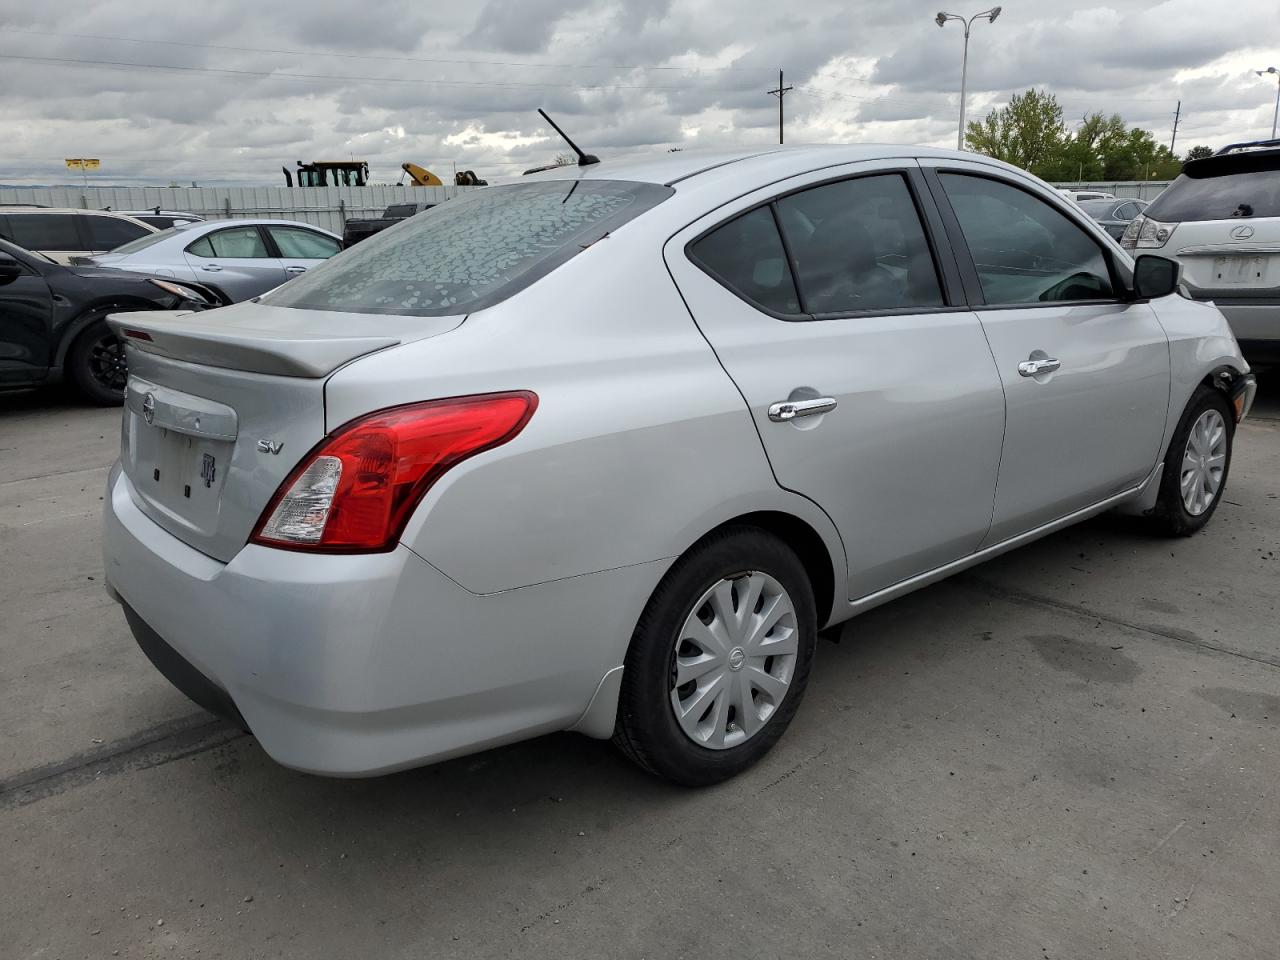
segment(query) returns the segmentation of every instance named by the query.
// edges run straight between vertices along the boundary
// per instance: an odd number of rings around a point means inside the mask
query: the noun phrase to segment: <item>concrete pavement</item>
[[[729,784],[693,793],[645,777],[600,743],[564,734],[378,780],[337,782],[288,772],[269,761],[251,740],[200,713],[151,669],[101,588],[97,512],[119,416],[42,395],[0,399],[0,731],[0,955],[7,957],[539,957],[1196,958],[1273,957],[1279,937],[1280,753],[1280,398],[1270,393],[1240,433],[1227,497],[1207,531],[1189,540],[1154,540],[1129,522],[1106,517],[1055,536],[853,620],[839,645],[823,644],[804,705],[785,739],[758,767]]]

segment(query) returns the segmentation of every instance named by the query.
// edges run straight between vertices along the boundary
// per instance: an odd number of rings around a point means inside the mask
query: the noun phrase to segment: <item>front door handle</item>
[[[1018,366],[1018,373],[1024,377],[1032,377],[1042,374],[1057,371],[1061,366],[1060,360],[1053,358],[1046,358],[1023,361]]]
[[[775,422],[786,422],[797,418],[824,414],[836,408],[837,402],[834,398],[826,397],[778,402],[771,404],[768,410],[769,419]]]
[[[285,267],[285,272],[291,274],[299,274],[305,272],[307,268],[304,266],[296,265],[293,265]]]

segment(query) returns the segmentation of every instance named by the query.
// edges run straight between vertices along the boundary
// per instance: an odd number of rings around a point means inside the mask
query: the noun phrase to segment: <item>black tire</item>
[[[1204,527],[1213,515],[1222,499],[1229,475],[1232,455],[1235,424],[1233,408],[1221,391],[1202,384],[1192,396],[1171,438],[1165,459],[1156,506],[1150,518],[1150,524],[1154,532],[1168,536],[1190,536]],[[1183,458],[1192,428],[1202,415],[1208,410],[1216,410],[1221,416],[1225,425],[1225,460],[1219,486],[1207,508],[1197,515],[1190,512],[1184,502],[1181,487]]]
[[[112,332],[100,315],[77,335],[66,356],[65,367],[66,374],[79,392],[92,403],[103,406],[120,405],[123,401],[127,374],[124,346]]]
[[[817,633],[816,615],[812,586],[802,563],[791,549],[776,537],[754,526],[727,527],[708,536],[677,561],[658,586],[638,622],[625,661],[614,741],[624,754],[647,771],[686,786],[705,786],[731,778],[756,763],[782,736],[800,704],[812,665]],[[789,687],[756,732],[741,743],[716,750],[696,743],[679,726],[671,699],[679,636],[696,603],[718,582],[755,571],[762,572],[780,584],[794,607],[797,647]]]

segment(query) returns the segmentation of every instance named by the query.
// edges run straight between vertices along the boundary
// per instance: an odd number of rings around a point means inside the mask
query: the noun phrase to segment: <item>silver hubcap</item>
[[[1188,436],[1181,467],[1180,488],[1185,509],[1193,516],[1200,516],[1212,505],[1221,487],[1227,456],[1227,429],[1223,418],[1217,410],[1212,409],[1203,412],[1193,425]]]
[[[682,627],[676,645],[670,699],[677,720],[684,733],[697,744],[714,749],[731,749],[757,734],[783,701],[793,679],[798,649],[798,633],[794,604],[779,582],[764,572],[752,571],[717,582],[697,601]]]

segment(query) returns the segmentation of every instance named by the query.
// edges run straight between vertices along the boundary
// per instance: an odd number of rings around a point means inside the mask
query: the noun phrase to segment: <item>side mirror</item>
[[[0,285],[6,285],[14,281],[23,275],[24,271],[21,265],[14,259],[8,255],[0,254]]]
[[[1170,295],[1176,291],[1180,282],[1181,266],[1177,261],[1156,255],[1140,255],[1135,261],[1133,275],[1133,285],[1135,296],[1139,299],[1155,299]]]

